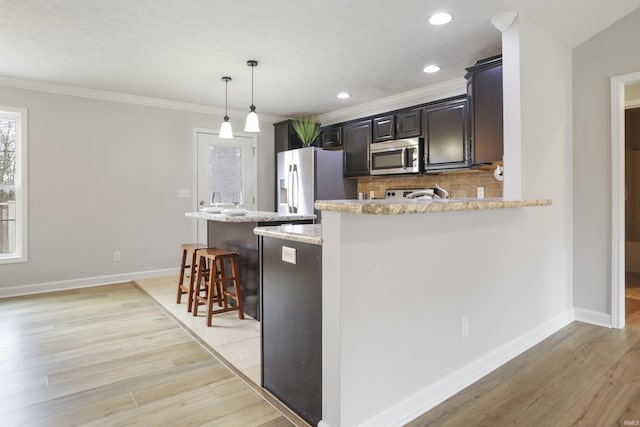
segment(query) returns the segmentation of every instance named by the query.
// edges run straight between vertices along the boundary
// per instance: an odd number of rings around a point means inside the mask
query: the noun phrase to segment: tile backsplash
[[[477,187],[484,187],[485,197],[503,197],[503,183],[495,178],[492,170],[466,170],[464,171],[448,172],[435,175],[426,175],[384,176],[371,176],[358,178],[358,192],[363,192],[367,197],[373,190],[376,198],[384,198],[387,189],[420,188],[434,188],[436,183],[448,191],[452,198],[477,198]]]

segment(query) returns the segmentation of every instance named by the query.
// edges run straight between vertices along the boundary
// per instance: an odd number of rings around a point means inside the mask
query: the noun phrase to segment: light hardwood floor
[[[134,425],[286,426],[293,424],[260,394],[226,368],[204,347],[190,336],[151,299],[130,283],[4,299],[0,299],[0,426]]]
[[[0,300],[0,426],[138,425],[287,426],[295,425],[273,406],[292,416],[266,393],[257,391],[232,373],[171,319],[151,298],[129,283]],[[628,277],[627,300],[627,327],[622,331],[575,323],[565,328],[412,422],[407,426],[595,426],[636,425],[640,419],[640,276]]]
[[[568,326],[408,424],[407,427],[433,426],[443,427],[476,426],[489,426],[493,427],[515,425],[520,427],[611,426],[640,425],[640,276],[627,276],[626,328],[622,330],[609,329],[576,322]]]

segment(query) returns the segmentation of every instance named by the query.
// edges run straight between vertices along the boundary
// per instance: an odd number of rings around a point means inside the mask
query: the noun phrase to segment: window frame
[[[14,180],[16,204],[16,245],[15,252],[3,254],[0,253],[0,264],[19,263],[28,261],[28,226],[27,222],[28,216],[28,195],[27,191],[28,165],[27,159],[28,147],[28,114],[27,109],[0,105],[0,117],[6,117],[15,119],[16,123],[16,130],[15,175]]]

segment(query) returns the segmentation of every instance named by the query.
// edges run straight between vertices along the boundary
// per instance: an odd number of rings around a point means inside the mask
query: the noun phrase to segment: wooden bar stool
[[[180,305],[182,294],[188,294],[188,300],[187,304],[188,312],[191,312],[192,308],[193,295],[194,291],[194,285],[198,269],[197,258],[197,252],[203,249],[207,249],[207,245],[199,243],[189,243],[183,244],[181,246],[183,252],[178,285],[176,303]],[[189,269],[189,282],[188,287],[184,282],[186,269]],[[190,264],[187,264],[187,255],[191,253]]]
[[[212,315],[237,310],[239,319],[244,319],[241,293],[238,274],[238,262],[239,256],[237,253],[217,248],[198,250],[199,265],[193,297],[193,315],[197,317],[198,306],[202,304],[207,306],[207,326],[211,326],[212,322]],[[230,276],[225,273],[225,261],[230,260],[231,269]],[[201,280],[204,280],[204,285],[205,295],[200,295],[200,286]],[[223,307],[215,310],[213,310],[214,301]],[[207,260],[209,261],[208,278],[205,277]],[[231,305],[229,299],[233,299],[236,305]],[[228,284],[231,284],[232,292],[228,288]]]

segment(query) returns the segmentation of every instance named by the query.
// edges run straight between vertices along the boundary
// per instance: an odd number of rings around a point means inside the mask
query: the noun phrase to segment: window
[[[23,262],[27,260],[27,163],[26,159],[27,147],[27,110],[0,106],[0,263]]]

